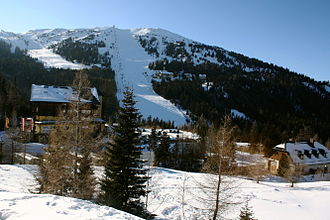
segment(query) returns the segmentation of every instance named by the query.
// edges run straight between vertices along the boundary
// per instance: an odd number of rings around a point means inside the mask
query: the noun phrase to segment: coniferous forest
[[[153,83],[154,88],[157,93],[188,110],[192,119],[196,121],[202,115],[210,122],[216,125],[220,122],[219,120],[223,115],[231,113],[232,108],[244,113],[246,117],[234,117],[234,121],[239,126],[241,133],[239,138],[252,142],[256,139],[262,142],[269,151],[277,144],[297,136],[301,129],[308,128],[313,135],[317,136],[319,141],[325,142],[329,139],[330,121],[329,108],[330,110],[330,95],[325,89],[325,82],[317,82],[310,78],[290,71],[289,70],[236,54],[236,55],[245,59],[253,65],[257,65],[275,69],[277,73],[267,72],[246,72],[239,68],[230,68],[209,63],[205,64],[197,65],[187,62],[160,60],[150,64],[149,68],[161,70],[165,69],[180,77],[173,79],[154,80]],[[206,89],[201,85],[206,82],[212,82],[211,88]],[[207,74],[207,80],[199,78],[199,73]],[[191,78],[185,78],[184,72],[192,74]]]

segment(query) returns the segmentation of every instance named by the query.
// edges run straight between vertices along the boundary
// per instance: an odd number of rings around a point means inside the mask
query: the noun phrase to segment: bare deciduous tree
[[[45,150],[45,154],[42,160],[41,167],[41,176],[40,180],[42,192],[52,193],[62,195],[66,195],[84,199],[91,199],[94,193],[95,179],[93,175],[91,154],[97,146],[98,134],[95,123],[93,123],[93,116],[84,112],[86,96],[91,95],[90,86],[86,73],[82,71],[76,74],[73,85],[74,92],[70,102],[66,108],[59,110],[59,116],[60,120],[50,134],[49,147]],[[58,185],[56,185],[57,182],[62,182]],[[56,168],[53,164],[57,164]]]
[[[203,171],[208,173],[203,180],[198,180],[201,191],[198,195],[194,196],[201,200],[205,205],[204,209],[208,209],[213,220],[221,218],[224,213],[229,210],[232,205],[236,204],[232,197],[238,191],[238,184],[235,179],[230,176],[235,172],[236,169],[234,136],[234,128],[231,124],[231,120],[230,116],[225,116],[221,127],[217,130],[212,129],[209,133],[208,142],[209,150],[207,159],[203,167]]]

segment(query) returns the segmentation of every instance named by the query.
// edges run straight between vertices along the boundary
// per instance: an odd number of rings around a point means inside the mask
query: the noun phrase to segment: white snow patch
[[[78,64],[70,62],[61,57],[60,55],[56,54],[50,49],[42,48],[44,49],[38,49],[30,50],[28,51],[28,55],[39,60],[40,61],[47,67],[61,68],[64,69],[73,69],[78,70],[86,68],[88,68],[88,67],[82,64]]]
[[[231,109],[231,114],[235,117],[243,118],[244,119],[248,119],[248,118],[244,113],[240,112],[239,111],[235,109]]]

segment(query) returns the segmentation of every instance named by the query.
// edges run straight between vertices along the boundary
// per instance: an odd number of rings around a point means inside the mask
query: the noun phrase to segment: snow
[[[40,61],[47,67],[52,67],[56,68],[69,69],[79,70],[81,69],[88,68],[88,67],[82,64],[78,64],[70,62],[66,60],[59,55],[54,53],[51,49],[41,48],[43,49],[36,49],[30,50],[28,51],[28,55],[39,60]]]
[[[38,185],[35,180],[34,175],[37,169],[36,165],[0,165],[0,219],[13,220],[39,220],[47,219],[51,220],[64,219],[72,220],[109,219],[132,219],[130,220],[141,219],[134,216],[107,206],[101,206],[88,201],[73,198],[44,194],[34,194],[30,191],[35,191]]]
[[[0,219],[50,219],[140,219],[136,217],[109,207],[97,205],[88,201],[46,194],[35,194],[31,193],[38,187],[34,177],[37,171],[37,165],[0,165]],[[308,220],[312,219],[325,220],[329,219],[327,210],[330,202],[330,181],[322,181],[298,183],[293,189],[289,183],[279,182],[278,178],[268,178],[276,182],[263,181],[259,184],[251,180],[235,177],[225,177],[223,181],[231,180],[236,189],[232,199],[238,203],[232,207],[230,212],[225,213],[224,219],[237,219],[241,208],[247,199],[252,207],[255,218],[262,220],[295,219]],[[148,210],[157,215],[156,219],[209,219],[208,213],[200,208],[206,208],[206,200],[198,200],[204,195],[201,188],[212,175],[199,173],[186,172],[156,167],[150,167],[150,173],[151,179],[149,184],[151,192],[148,198]],[[96,176],[102,176],[103,169],[96,167]]]
[[[248,118],[244,113],[240,112],[239,111],[235,109],[231,109],[231,114],[235,117],[243,118],[244,119],[248,119]]]
[[[235,155],[237,164],[239,166],[256,165],[262,165],[262,164],[266,165],[268,160],[261,154],[253,154],[246,152],[240,151],[236,151]]]
[[[202,86],[204,89],[204,91],[209,91],[213,86],[213,82],[206,82],[202,84]]]
[[[199,138],[198,134],[187,131],[174,129],[155,129],[157,134],[159,132],[164,133],[164,131],[171,140],[182,139],[188,139],[195,140],[199,139]],[[142,131],[142,136],[149,136],[151,133],[151,129],[144,129],[143,133]]]
[[[116,79],[118,91],[117,96],[120,100],[122,97],[122,92],[126,86],[133,88],[137,103],[136,106],[140,111],[140,112],[145,118],[150,116],[168,121],[173,121],[177,125],[182,125],[186,123],[186,115],[173,104],[169,101],[160,96],[153,91],[151,82],[149,77],[154,73],[147,68],[148,64],[153,61],[154,58],[146,53],[146,52],[139,43],[130,30],[122,30],[116,29],[114,32],[115,46],[114,56],[112,59],[112,67],[116,73]]]
[[[25,158],[26,161],[38,160],[38,157],[32,155],[28,153],[15,153],[15,155],[23,159]]]
[[[30,101],[37,102],[56,102],[65,103],[78,100],[77,93],[76,95],[72,87],[66,86],[54,86],[40,85],[32,84],[31,93],[31,97]],[[91,93],[98,101],[99,99],[96,88],[91,88]],[[80,102],[93,102],[88,100],[87,100],[80,98]]]
[[[261,220],[265,219],[269,220],[288,219],[328,219],[327,207],[330,201],[330,182],[322,182],[299,183],[297,187],[291,188],[288,183],[268,182],[262,182],[258,184],[253,181],[234,177],[233,179],[235,185],[239,187],[233,199],[239,203],[233,207],[232,211],[226,214],[226,219],[238,219],[240,207],[244,206],[244,200],[250,199],[249,205],[253,207],[253,210],[257,219]],[[152,168],[151,173],[152,179],[150,184],[151,188],[151,193],[149,196],[150,204],[148,204],[149,210],[157,215],[162,219],[208,219],[207,214],[202,210],[193,207],[203,207],[207,200],[199,201],[198,198],[202,194],[198,187],[207,181],[208,175],[204,174],[184,172],[180,171],[158,168]]]
[[[17,47],[23,50],[37,49],[41,49],[42,47],[43,46],[29,37],[28,36],[24,36],[22,35],[9,32],[0,31],[0,39],[3,40],[8,43],[11,44],[11,51],[14,52],[16,47]]]
[[[288,143],[276,145],[274,149],[279,149],[283,151],[284,150],[288,152],[294,163],[299,164],[304,164],[308,165],[317,164],[330,164],[330,151],[324,146],[317,142],[312,143],[302,142],[292,143],[294,142],[286,142]],[[318,156],[316,157],[312,152],[313,150]],[[308,152],[309,153],[309,157],[305,154]],[[325,155],[321,155],[324,151]],[[299,154],[301,154],[301,157],[299,157]]]

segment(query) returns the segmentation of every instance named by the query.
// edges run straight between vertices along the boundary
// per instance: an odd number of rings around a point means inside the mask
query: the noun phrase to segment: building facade
[[[312,141],[298,142],[287,142],[282,144],[276,145],[273,149],[275,152],[270,158],[268,162],[268,166],[271,173],[276,174],[278,170],[279,166],[279,162],[282,156],[285,154],[289,156],[291,164],[295,167],[295,169],[299,168],[302,172],[302,174],[311,174],[320,173],[322,174],[329,173],[330,161],[330,151],[323,145],[318,142],[311,140]]]
[[[100,97],[96,88],[84,88],[83,90],[79,91],[72,87],[68,86],[58,86],[40,85],[32,84],[30,101],[32,105],[34,126],[33,127],[33,132],[37,140],[40,141],[48,135],[54,126],[61,124],[61,120],[63,120],[63,115],[70,113],[70,111],[74,111],[78,114],[80,118],[91,118],[96,123],[103,124],[102,115],[102,98]],[[74,109],[74,106],[79,106],[79,109]]]

